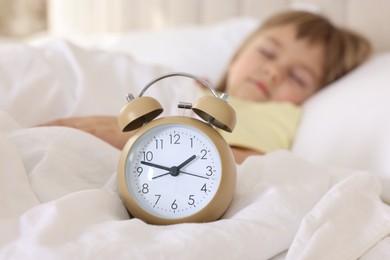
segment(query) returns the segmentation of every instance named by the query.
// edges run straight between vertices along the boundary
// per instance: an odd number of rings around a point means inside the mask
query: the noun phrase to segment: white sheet
[[[311,163],[286,151],[250,158],[238,168],[238,182],[234,201],[222,219],[212,223],[163,226],[148,225],[137,219],[130,219],[117,194],[115,173],[119,151],[91,135],[72,129],[55,127],[23,128],[61,116],[102,113],[115,115],[123,104],[126,91],[137,91],[163,69],[146,67],[123,55],[83,50],[61,41],[56,41],[36,50],[22,45],[0,53],[0,98],[0,131],[0,258],[71,259],[266,259],[274,257],[285,259],[384,259],[390,258],[390,208],[379,199],[381,185],[373,174]],[[186,81],[175,81],[149,92],[155,94],[167,109],[166,114],[177,113],[174,100],[183,98],[187,101],[200,93]],[[166,88],[174,88],[175,96],[167,94]]]

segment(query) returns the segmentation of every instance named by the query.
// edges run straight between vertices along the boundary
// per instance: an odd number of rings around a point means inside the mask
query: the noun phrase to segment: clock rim
[[[197,223],[214,221],[220,218],[230,205],[234,195],[236,183],[236,166],[233,154],[229,146],[219,132],[209,125],[195,118],[179,116],[165,117],[154,120],[146,124],[135,132],[129,139],[122,150],[118,163],[117,176],[117,181],[120,198],[131,215],[144,221],[151,224],[158,224],[162,225],[184,223]],[[176,218],[165,218],[154,215],[142,208],[128,190],[125,178],[125,170],[127,155],[136,140],[146,132],[157,126],[167,124],[178,124],[189,125],[197,129],[207,136],[214,144],[218,153],[221,163],[221,180],[218,188],[214,196],[209,203],[197,212],[186,217]]]

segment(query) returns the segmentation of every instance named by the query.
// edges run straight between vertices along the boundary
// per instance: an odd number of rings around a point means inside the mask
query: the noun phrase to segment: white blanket
[[[27,46],[16,46],[1,53],[0,66],[0,182],[0,258],[5,259],[230,259],[371,259],[390,259],[390,208],[379,199],[381,186],[375,176],[369,173],[310,163],[284,150],[263,156],[251,157],[238,167],[238,180],[234,200],[222,219],[211,223],[162,226],[149,225],[137,219],[131,219],[117,195],[116,182],[116,166],[120,152],[97,138],[77,130],[58,127],[26,127],[58,117],[89,114],[116,114],[124,103],[127,91],[137,91],[163,69],[159,68],[146,68],[124,55],[82,50],[59,40],[42,48],[34,49]],[[188,99],[199,94],[195,89],[182,90],[188,81],[176,81],[168,86],[175,89],[178,97]],[[175,112],[172,95],[167,95],[165,90],[156,89],[149,92],[157,95],[169,114]]]

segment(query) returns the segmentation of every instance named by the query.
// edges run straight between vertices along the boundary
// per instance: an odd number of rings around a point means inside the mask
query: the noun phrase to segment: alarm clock
[[[207,82],[191,74],[185,73],[170,73],[156,78],[146,85],[137,98],[130,93],[127,97],[128,103],[122,108],[118,116],[118,124],[123,132],[136,130],[127,141],[121,153],[118,165],[117,175],[119,195],[124,204],[131,215],[148,223],[164,225],[191,222],[208,222],[218,220],[227,209],[233,198],[236,182],[236,164],[231,149],[216,128],[226,131],[232,132],[236,123],[236,117],[234,109],[228,104],[226,94],[219,95],[211,88]],[[194,104],[179,102],[177,108],[190,109],[200,118],[182,116],[170,116],[157,118],[163,111],[162,107],[156,99],[143,95],[148,88],[158,81],[172,76],[182,76],[192,78],[204,85],[213,94],[200,97]]]

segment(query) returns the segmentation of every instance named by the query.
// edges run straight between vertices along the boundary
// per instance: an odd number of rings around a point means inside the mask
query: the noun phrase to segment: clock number
[[[143,170],[143,168],[141,167],[137,167],[136,172],[137,170],[138,176],[138,177],[142,174]]]
[[[163,139],[155,139],[156,149],[160,149],[159,148],[163,149]]]
[[[180,135],[178,134],[173,134],[175,135],[170,134],[170,144],[180,144],[179,139],[180,141]]]
[[[153,207],[155,207],[159,201],[161,197],[161,195],[159,194],[155,194],[155,197],[157,197],[157,201],[156,199],[155,203]]]
[[[193,147],[194,141],[194,137],[190,137],[190,145],[192,149]]]
[[[192,205],[191,206],[195,204],[194,195],[189,195],[188,205]]]
[[[207,160],[206,154],[207,156],[208,151],[204,149],[202,149],[201,151],[202,157],[201,155],[201,159],[205,160],[206,159]]]
[[[206,183],[202,186],[201,191],[202,191],[206,193],[207,193],[207,188]]]
[[[146,152],[142,152],[143,156],[143,160],[146,161],[152,161],[153,157],[153,153],[150,151]]]
[[[142,186],[142,190],[141,190],[143,194],[147,194],[149,192],[149,188],[147,183],[144,183]]]
[[[206,175],[208,176],[212,176],[213,174],[213,170],[212,166],[208,166],[206,167],[207,169]]]
[[[171,205],[171,207],[174,211],[175,210],[179,207],[178,206],[176,203],[176,201],[175,199]]]

